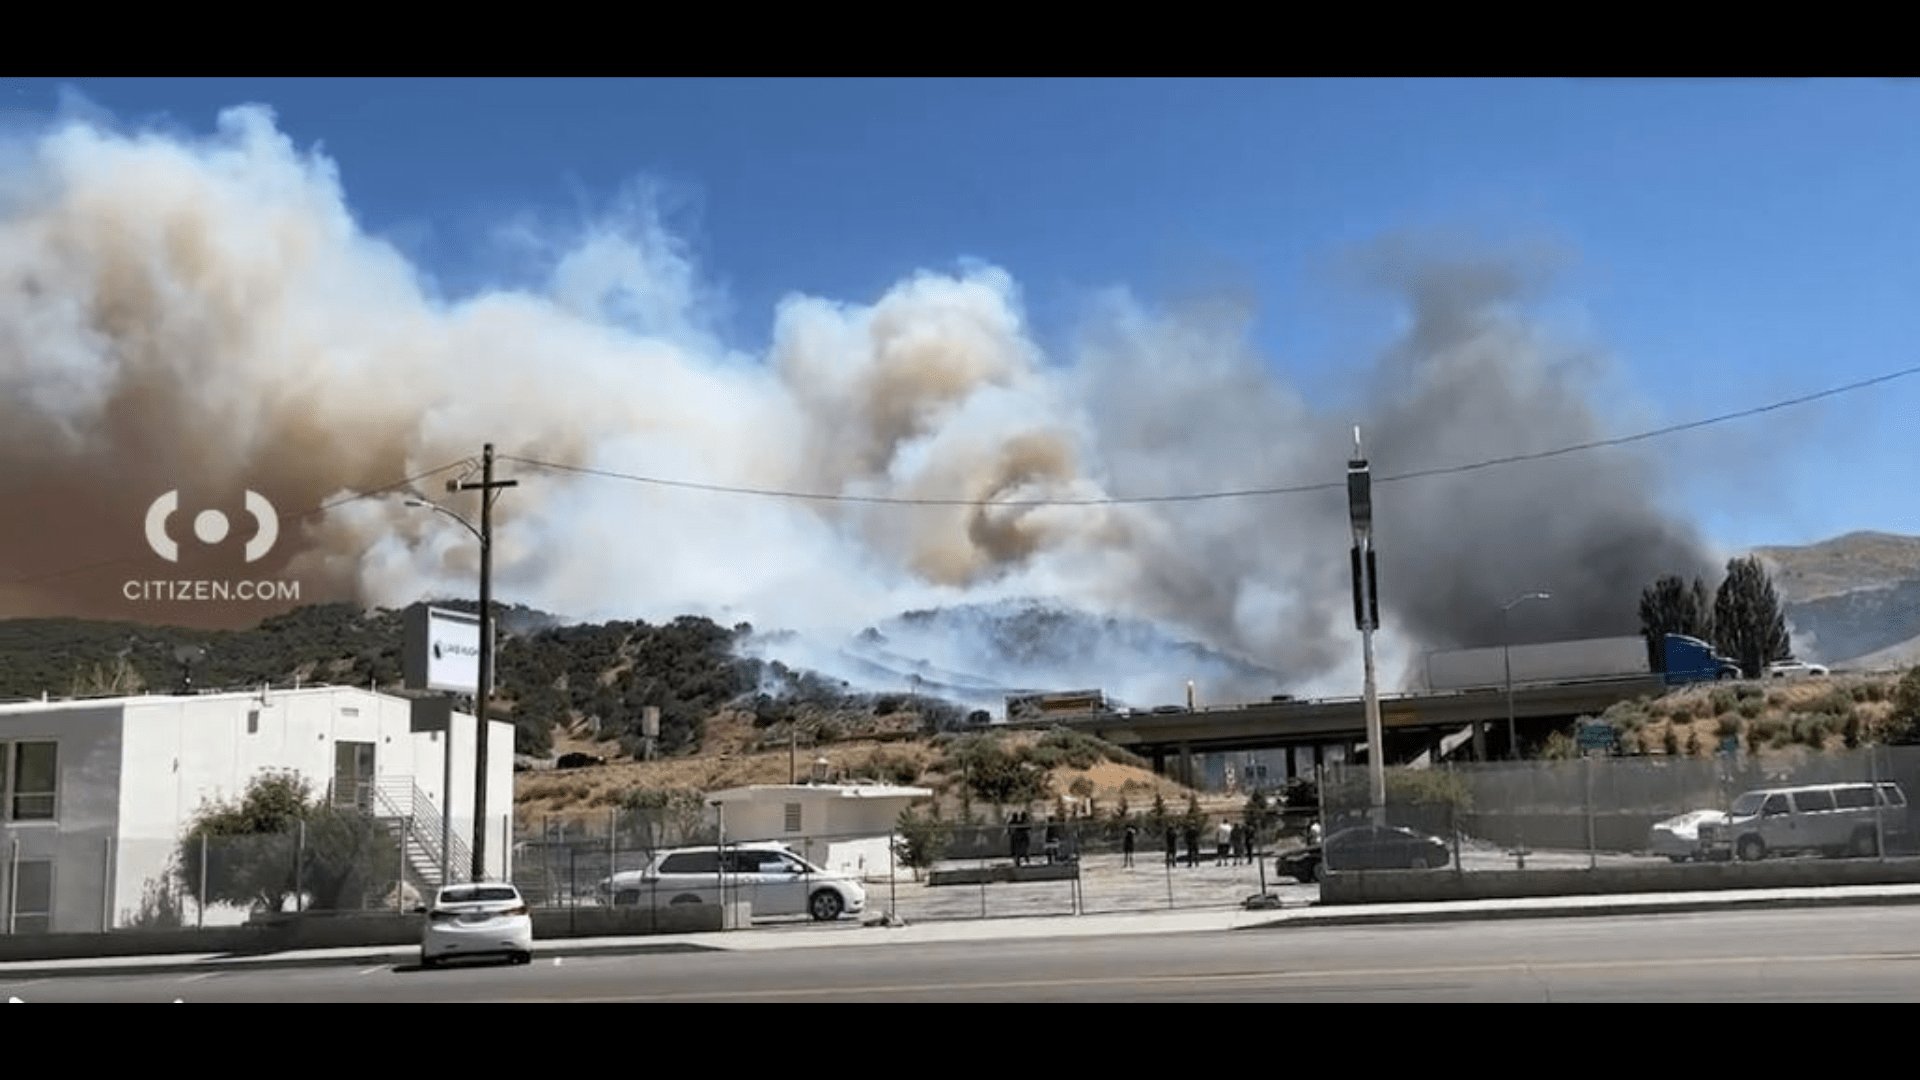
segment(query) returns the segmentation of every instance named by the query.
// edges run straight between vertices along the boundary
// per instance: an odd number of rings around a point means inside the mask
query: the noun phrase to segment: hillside
[[[785,781],[824,757],[831,774],[930,786],[950,809],[960,802],[951,770],[959,741],[1016,690],[1101,686],[1118,705],[1175,701],[1156,688],[1129,702],[1101,672],[1207,672],[1207,685],[1272,689],[1276,673],[1132,622],[1094,617],[1027,600],[906,613],[841,643],[806,643],[790,634],[684,616],[658,626],[635,620],[576,625],[523,606],[501,607],[496,712],[515,721],[523,814],[592,812],[619,805],[635,790],[699,789]],[[1734,702],[1692,689],[1609,715],[1649,753],[1712,746],[1730,722],[1769,750],[1833,743],[1886,720],[1892,670],[1920,662],[1920,538],[1861,532],[1806,547],[1757,549],[1770,566],[1800,656],[1883,675],[1840,675],[1819,689],[1766,687]],[[400,681],[401,614],[337,604],[308,606],[236,632],[66,619],[0,620],[0,698],[33,698],[320,682],[397,689]],[[1047,764],[1052,793],[1140,805],[1156,792],[1183,803],[1189,794],[1111,747],[1078,766]],[[584,768],[554,769],[564,754],[583,754]],[[658,737],[649,748],[642,735],[649,715],[658,719]],[[1009,752],[1032,754],[1035,736],[1022,735]],[[471,612],[471,600],[443,604]]]
[[[1856,532],[1815,544],[1798,547],[1762,547],[1754,550],[1768,566],[1795,641],[1796,653],[1806,658],[1867,670],[1906,666],[1920,661],[1920,538],[1874,532]]]
[[[1791,547],[1761,546],[1752,551],[1772,568],[1774,584],[1781,593],[1799,602],[1808,602],[1860,589],[1880,588],[1920,580],[1920,538],[1862,530],[1814,544]]]
[[[725,714],[707,723],[708,744],[700,755],[651,761],[614,757],[605,764],[524,772],[516,783],[516,812],[528,825],[549,814],[577,817],[617,808],[641,791],[711,791],[746,785],[804,782],[822,760],[829,780],[866,781],[928,788],[945,816],[957,818],[962,808],[960,759],[968,752],[966,737],[891,739],[856,738],[770,748],[743,715]],[[1124,801],[1134,809],[1146,808],[1157,793],[1174,806],[1184,806],[1191,792],[1184,786],[1152,773],[1148,763],[1084,739],[1077,746],[1086,756],[1112,754],[1111,758],[1055,765],[1043,769],[1040,786],[1062,796],[1091,800],[1092,807],[1108,812]],[[554,740],[557,754],[603,755],[608,747],[585,732],[562,732]],[[1015,753],[1041,745],[1042,733],[1025,732],[1006,740]],[[1237,800],[1203,796],[1202,808],[1224,807]]]

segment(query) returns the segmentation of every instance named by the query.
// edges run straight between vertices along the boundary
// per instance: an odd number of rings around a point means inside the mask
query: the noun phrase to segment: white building
[[[180,840],[204,801],[237,797],[264,770],[293,770],[309,781],[315,794],[339,805],[357,805],[386,820],[404,852],[396,872],[416,888],[439,881],[442,809],[451,798],[452,874],[458,880],[470,874],[475,767],[472,717],[454,712],[451,790],[445,788],[447,698],[408,699],[348,687],[309,688],[192,695],[160,695],[0,704],[0,933],[93,932],[129,925],[150,890],[166,886]],[[497,720],[489,724],[485,870],[492,878],[506,875],[513,796],[513,725]],[[243,922],[246,912],[215,906],[202,913],[189,900],[186,918],[211,924]]]
[[[882,878],[896,873],[889,839],[901,812],[917,800],[933,796],[932,789],[874,784],[815,784],[759,785],[714,792],[707,799],[720,809],[722,829],[727,841],[782,841],[801,856],[824,869],[865,878]]]

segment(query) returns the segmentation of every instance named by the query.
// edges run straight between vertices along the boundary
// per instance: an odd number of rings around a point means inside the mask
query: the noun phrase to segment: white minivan
[[[1723,818],[1701,822],[1697,831],[1703,848],[1736,854],[1742,861],[1754,861],[1776,854],[1819,854],[1835,857],[1848,855],[1868,857],[1879,855],[1885,846],[1903,846],[1908,832],[1908,803],[1898,784],[1857,782],[1757,789],[1742,794]]]
[[[867,899],[864,887],[852,877],[816,867],[778,842],[756,842],[658,851],[645,869],[618,873],[599,883],[602,899],[616,905],[713,903],[747,901],[753,918],[807,915],[817,921],[831,921],[863,912]]]

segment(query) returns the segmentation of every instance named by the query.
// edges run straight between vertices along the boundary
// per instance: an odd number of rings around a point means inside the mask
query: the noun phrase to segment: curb
[[[1329,909],[1327,914],[1277,919],[1237,930],[1261,930],[1310,926],[1345,926],[1511,920],[1545,918],[1616,917],[1621,915],[1713,912],[1765,908],[1810,908],[1903,905],[1920,904],[1920,894],[1888,894],[1814,895],[1636,900],[1596,898],[1585,904],[1552,903],[1533,906],[1513,906],[1515,901],[1487,901],[1508,906],[1411,910],[1403,908],[1376,912]]]
[[[391,966],[397,971],[420,971],[418,946],[355,953],[343,951],[323,956],[230,955],[198,956],[192,959],[164,957],[145,962],[131,959],[98,963],[84,960],[26,961],[0,966],[0,982],[15,978],[67,978],[118,977],[167,974],[196,974],[226,971],[287,970],[366,965]],[[572,948],[556,943],[551,947],[536,947],[535,959],[587,956],[613,956],[724,951],[693,943],[673,942]]]

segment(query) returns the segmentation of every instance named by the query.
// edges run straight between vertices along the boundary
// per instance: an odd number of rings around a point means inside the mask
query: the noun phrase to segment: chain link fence
[[[796,885],[803,894],[814,895],[831,879],[857,883],[864,895],[863,918],[894,917],[908,921],[1142,911],[1233,906],[1279,889],[1298,890],[1301,883],[1275,880],[1272,853],[1302,843],[1308,819],[1274,810],[1262,813],[1085,816],[1033,820],[1015,812],[960,824],[911,813],[885,834],[810,832],[767,837],[728,837],[712,858],[663,867],[664,877],[642,873],[668,848],[718,844],[722,827],[716,814],[610,811],[597,815],[552,815],[523,821],[515,846],[515,882],[537,907],[572,907],[746,900],[752,921],[806,920],[812,909],[782,892]],[[762,872],[759,852],[771,844],[783,845],[809,864],[808,868]],[[1290,899],[1305,903],[1311,896],[1297,892]]]
[[[1920,790],[1920,747],[1861,747],[1766,760],[1732,745],[1710,758],[1595,754],[1575,759],[1387,770],[1387,801],[1376,822],[1365,766],[1329,768],[1321,785],[1326,841],[1322,855],[1329,869],[1403,868],[1436,867],[1435,842],[1447,852],[1445,864],[1463,873],[1489,870],[1550,869],[1804,857],[1883,858],[1920,853],[1910,798]]]

